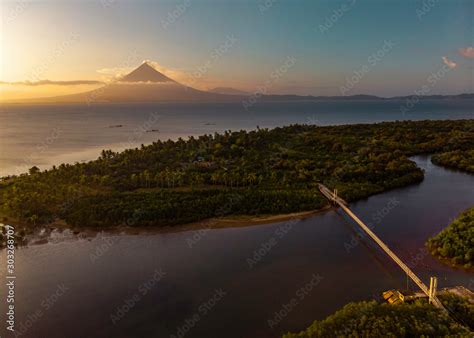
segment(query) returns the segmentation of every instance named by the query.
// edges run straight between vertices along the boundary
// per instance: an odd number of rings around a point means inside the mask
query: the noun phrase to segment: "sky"
[[[454,94],[474,91],[474,0],[342,0],[287,0],[180,0],[176,1],[108,0],[17,1],[1,0],[1,29],[0,88],[3,98],[56,95],[82,91],[117,78],[148,60],[160,71],[180,82],[204,90],[216,87],[231,87],[251,92],[284,93],[307,95],[335,95],[370,94],[382,96],[410,95],[422,89],[424,94]]]

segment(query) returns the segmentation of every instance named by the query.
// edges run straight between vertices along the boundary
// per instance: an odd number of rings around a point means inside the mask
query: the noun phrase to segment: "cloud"
[[[135,69],[137,67],[115,67],[111,68],[104,68],[97,70],[97,72],[104,75],[110,79],[110,78],[114,79],[118,79],[126,75]]]
[[[145,60],[142,62],[146,62],[158,71],[175,81],[183,83],[186,83],[190,81],[190,75],[187,73],[181,70],[177,69],[173,69],[162,66],[161,64],[155,61],[151,60]]]
[[[100,81],[90,80],[82,80],[62,81],[41,80],[39,81],[26,81],[12,82],[8,82],[0,81],[0,85],[16,85],[31,86],[54,85],[64,86],[87,85],[95,85],[102,84],[104,83]]]
[[[467,47],[465,48],[459,48],[458,50],[459,54],[467,58],[474,58],[474,47]]]
[[[457,64],[457,63],[451,60],[450,60],[445,56],[443,56],[442,59],[444,64],[445,64],[451,69],[452,69],[456,68]]]

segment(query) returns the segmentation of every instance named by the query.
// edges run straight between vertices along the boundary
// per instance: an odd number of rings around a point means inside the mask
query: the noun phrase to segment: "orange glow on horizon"
[[[11,101],[59,96],[79,93],[96,89],[103,85],[73,85],[69,86],[53,85],[30,86],[26,85],[14,85],[2,84],[0,87],[0,101]]]

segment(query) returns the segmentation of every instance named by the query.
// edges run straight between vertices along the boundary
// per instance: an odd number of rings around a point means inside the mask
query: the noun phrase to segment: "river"
[[[44,244],[21,247],[16,252],[16,328],[26,337],[166,337],[183,333],[188,337],[276,337],[285,332],[303,330],[314,320],[323,318],[348,302],[376,298],[383,290],[408,287],[406,275],[369,239],[356,240],[360,231],[354,223],[340,211],[331,210],[307,219],[248,227],[145,235],[100,235],[92,239],[63,239]],[[424,248],[424,241],[451,222],[460,212],[474,204],[474,176],[433,166],[428,156],[418,156],[413,158],[425,171],[425,179],[422,183],[376,195],[350,205],[351,209],[363,220],[374,225],[373,231],[427,283],[430,276],[438,276],[439,287],[458,285],[474,287],[474,275],[445,266],[431,257]],[[0,252],[0,261],[5,262],[6,254],[4,250]],[[2,309],[2,331],[5,327],[5,315]],[[4,287],[0,298],[5,300]],[[415,289],[414,283],[409,283],[409,288]],[[5,272],[2,262],[2,277]]]

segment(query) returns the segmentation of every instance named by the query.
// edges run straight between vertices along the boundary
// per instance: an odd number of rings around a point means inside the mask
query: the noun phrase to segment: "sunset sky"
[[[382,1],[370,0],[322,1],[244,0],[222,1],[187,0],[181,1],[135,1],[113,0],[79,1],[16,1],[2,1],[1,60],[0,80],[4,98],[62,94],[81,91],[100,86],[98,82],[109,81],[141,64],[145,60],[151,60],[159,70],[179,81],[200,89],[223,86],[252,91],[269,82],[269,92],[320,95],[333,95],[366,93],[383,96],[408,95],[425,84],[431,73],[438,72],[444,65],[448,70],[432,88],[431,94],[473,92],[474,28],[473,18],[474,2],[470,0],[422,1]],[[286,70],[275,81],[272,74],[283,66]],[[284,67],[289,58],[295,61],[288,67]]]

